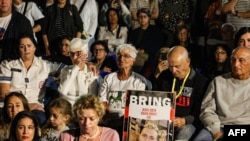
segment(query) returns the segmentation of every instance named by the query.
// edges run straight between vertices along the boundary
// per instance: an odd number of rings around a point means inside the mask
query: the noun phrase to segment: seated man
[[[246,47],[237,47],[232,53],[231,60],[232,72],[219,76],[215,77],[212,81],[208,87],[206,94],[202,102],[201,109],[200,119],[206,128],[202,129],[195,139],[195,141],[209,141],[216,140],[223,137],[223,129],[224,125],[246,124],[250,124],[250,97],[249,93],[250,89],[250,75],[249,77],[250,69],[250,49]]]
[[[196,130],[201,129],[202,125],[199,120],[200,107],[202,99],[208,84],[208,79],[194,70],[190,64],[190,60],[187,49],[182,46],[176,46],[171,48],[167,55],[168,65],[168,69],[162,72],[156,71],[152,76],[151,74],[150,79],[153,85],[153,90],[165,91],[169,91],[176,92],[176,111],[175,118],[173,122],[175,128],[174,135],[174,139],[179,140],[188,140],[192,137]]]

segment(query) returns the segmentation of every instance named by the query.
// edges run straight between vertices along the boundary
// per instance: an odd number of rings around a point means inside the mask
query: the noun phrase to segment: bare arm
[[[11,85],[8,83],[0,83],[0,99],[4,99],[7,93],[8,94],[9,93]]]
[[[41,26],[38,24],[34,26],[33,27],[32,29],[34,33],[36,33],[40,31],[41,31]]]
[[[50,56],[49,43],[49,42],[48,38],[46,34],[45,34],[43,35],[42,36],[42,37],[44,44],[46,55],[46,56]]]

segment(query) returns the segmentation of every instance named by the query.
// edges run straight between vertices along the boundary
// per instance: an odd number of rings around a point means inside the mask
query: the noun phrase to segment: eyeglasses
[[[126,59],[132,58],[133,57],[128,54],[120,55],[122,54],[117,54],[118,59],[119,58],[124,57]]]
[[[224,51],[217,51],[216,50],[215,55],[219,55],[220,54],[225,55],[227,53]]]

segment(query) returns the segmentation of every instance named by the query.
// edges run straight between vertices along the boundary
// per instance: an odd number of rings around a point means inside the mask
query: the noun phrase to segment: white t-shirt
[[[3,37],[5,33],[5,32],[7,29],[11,19],[12,15],[12,14],[9,15],[4,17],[0,17],[0,40],[4,38]]]
[[[99,97],[101,101],[106,102],[108,103],[109,107],[109,112],[112,113],[119,113],[119,116],[122,116],[124,113],[125,104],[126,96],[126,90],[145,90],[147,85],[146,83],[149,82],[143,76],[137,73],[133,72],[132,73],[130,77],[126,80],[119,80],[117,76],[117,72],[113,72],[105,76],[104,80],[99,90]]]
[[[30,21],[32,28],[35,24],[35,21],[40,19],[44,18],[44,16],[38,7],[34,2],[28,2],[27,8],[25,14],[25,15],[28,19]],[[14,5],[16,9],[19,13],[23,14],[26,2],[23,2],[19,5],[15,5],[14,3]]]

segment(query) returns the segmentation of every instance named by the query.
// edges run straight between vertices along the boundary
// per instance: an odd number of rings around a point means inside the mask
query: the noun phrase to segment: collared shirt
[[[6,60],[2,62],[0,68],[1,68],[0,73],[0,83],[9,83],[11,86],[10,91],[19,91],[23,93],[28,100],[29,103],[40,103],[40,105],[42,101],[39,101],[40,91],[42,87],[50,72],[54,71],[58,68],[58,64],[54,64],[48,61],[42,60],[41,58],[35,57],[34,58],[33,62],[29,70],[26,69],[22,60],[23,59],[19,59],[10,61],[6,61]]]
[[[80,68],[76,65],[70,65],[72,66],[65,67],[62,71],[60,75],[60,84],[58,89],[61,94],[73,105],[79,96],[84,95],[90,94],[97,95],[98,89],[98,81],[100,77],[96,76],[92,71],[88,71],[87,69],[87,65],[85,65],[84,70],[80,70]]]
[[[119,45],[123,44],[127,42],[128,32],[128,31],[127,27],[123,26],[120,27],[120,29],[119,33],[118,32],[119,25],[118,27],[111,32],[108,30],[107,26],[100,26],[100,29],[98,33],[98,38],[96,39],[101,40],[108,40],[108,46],[110,50],[110,52],[115,52],[115,48]],[[118,35],[116,34],[118,34],[120,34]]]

